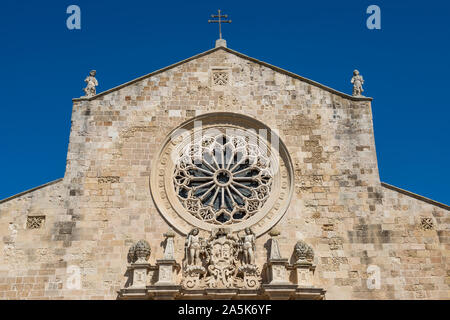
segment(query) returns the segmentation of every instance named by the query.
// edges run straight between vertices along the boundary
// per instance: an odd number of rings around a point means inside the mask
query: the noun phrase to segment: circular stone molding
[[[185,234],[195,227],[208,231],[218,227],[229,228],[232,233],[251,227],[257,236],[269,230],[282,218],[289,205],[293,190],[293,168],[287,149],[275,133],[262,123],[252,118],[243,115],[230,113],[213,113],[199,116],[182,124],[167,137],[152,167],[150,185],[152,196],[159,211],[172,227]]]

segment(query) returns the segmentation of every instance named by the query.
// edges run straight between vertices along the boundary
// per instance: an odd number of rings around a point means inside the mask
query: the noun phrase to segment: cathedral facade
[[[398,299],[449,299],[449,206],[380,182],[376,156],[370,97],[342,93],[318,83],[229,49],[222,40],[213,49],[101,93],[95,94],[95,72],[91,72],[85,97],[73,99],[72,124],[64,178],[0,201],[0,299]]]

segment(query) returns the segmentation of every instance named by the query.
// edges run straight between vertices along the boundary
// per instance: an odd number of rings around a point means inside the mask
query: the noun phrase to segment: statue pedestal
[[[153,286],[149,287],[148,292],[152,295],[153,299],[173,300],[179,294],[181,286],[175,283],[175,273],[180,269],[180,265],[174,260],[163,259],[161,260],[157,260],[158,274],[158,280]]]
[[[262,285],[264,293],[271,299],[278,300],[285,300],[290,298],[295,292],[297,285],[290,283],[288,279],[288,274],[286,266],[288,265],[288,259],[284,258],[279,258],[277,259],[269,259],[266,265],[266,269],[269,282],[270,283]]]
[[[215,47],[217,48],[218,47],[227,47],[227,43],[225,39],[217,39],[215,43]]]
[[[298,286],[301,287],[312,287],[313,285],[313,277],[315,269],[315,266],[310,262],[306,261],[302,261],[294,264],[293,266],[296,271],[296,281]]]
[[[149,271],[155,271],[155,266],[152,266],[148,263],[132,263],[127,267],[127,272],[129,275],[129,286],[120,290],[118,299],[148,299],[147,286],[147,280],[149,277],[148,275]]]
[[[132,277],[130,288],[135,289],[145,289],[147,285],[147,274],[151,267],[149,263],[132,263],[128,268],[128,269],[131,273],[131,277]]]
[[[158,272],[158,280],[155,284],[155,286],[165,286],[176,285],[175,280],[175,272],[179,270],[180,269],[180,265],[174,260],[157,260]]]
[[[295,263],[287,268],[295,271],[295,275],[296,287],[295,292],[292,296],[292,299],[301,300],[321,300],[325,299],[326,290],[320,288],[314,287],[313,282],[313,278],[315,267],[310,261],[306,260],[300,260]]]
[[[282,258],[278,259],[272,259],[266,264],[267,268],[269,283],[270,285],[277,284],[289,284],[286,267],[288,263],[288,259]]]

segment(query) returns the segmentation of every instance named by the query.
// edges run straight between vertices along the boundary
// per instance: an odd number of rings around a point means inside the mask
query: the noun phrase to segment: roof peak
[[[215,48],[221,47],[225,47],[225,48],[227,47],[227,43],[225,39],[217,39],[215,43]]]
[[[212,53],[219,50],[223,50],[239,57],[261,65],[309,84],[322,89],[339,96],[354,101],[372,101],[373,99],[369,97],[363,97],[353,96],[339,91],[307,78],[301,76],[281,68],[248,56],[239,52],[222,45],[220,45],[181,61],[137,78],[97,94],[97,95],[90,97],[73,98],[72,101],[89,101],[122,88],[129,85],[160,73],[171,69],[180,65],[201,57]],[[224,39],[217,39],[226,42]]]

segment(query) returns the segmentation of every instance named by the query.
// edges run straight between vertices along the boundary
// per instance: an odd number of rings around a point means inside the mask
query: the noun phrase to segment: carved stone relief
[[[27,223],[26,225],[27,229],[37,229],[41,228],[44,224],[45,220],[45,216],[28,216],[27,219]]]
[[[227,71],[219,70],[214,70],[212,73],[212,80],[214,85],[223,86],[228,84],[229,80],[229,74]]]
[[[191,237],[197,237],[197,231],[191,232],[188,236],[186,248],[186,263],[184,267],[183,273],[182,287],[186,289],[195,289],[216,288],[220,289],[229,288],[234,288],[257,289],[260,287],[260,272],[258,267],[254,263],[254,243],[255,239],[252,231],[247,229],[245,235],[240,236],[231,233],[229,229],[223,228],[218,228],[213,231],[208,239],[197,238],[194,243]],[[191,246],[195,246],[194,250]]]
[[[242,232],[233,233],[229,227],[218,227],[209,232],[200,233],[198,228],[192,229],[185,238],[185,255],[183,261],[181,279],[176,276],[181,267],[174,258],[174,241],[175,233],[171,231],[165,233],[164,250],[163,259],[156,260],[156,267],[145,262],[150,254],[148,243],[143,240],[139,241],[131,247],[128,256],[129,265],[128,269],[131,273],[131,281],[129,286],[120,290],[119,294],[120,298],[133,299],[143,298],[158,299],[182,299],[188,297],[198,297],[202,295],[210,297],[233,297],[245,293],[242,297],[281,299],[300,298],[323,299],[325,290],[313,286],[313,276],[315,267],[312,263],[313,257],[312,247],[300,240],[294,248],[294,255],[297,260],[294,264],[289,264],[288,259],[282,257],[278,243],[279,232],[273,229],[268,233],[271,237],[268,243],[267,262],[261,269],[255,264],[255,251],[256,237],[251,228],[247,228]],[[263,270],[268,275],[263,282]],[[291,277],[293,272],[296,277]]]

